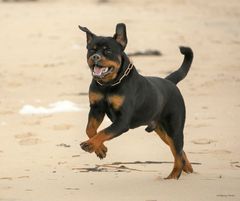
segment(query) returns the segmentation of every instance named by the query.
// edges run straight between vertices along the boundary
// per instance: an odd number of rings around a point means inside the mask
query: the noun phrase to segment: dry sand
[[[227,201],[240,200],[240,152],[239,148],[240,134],[240,0],[219,1],[197,0],[132,0],[128,1],[116,0],[99,1],[95,0],[59,0],[51,1],[43,0],[35,2],[0,2],[0,164],[0,201],[114,201],[189,201],[212,200]],[[85,35],[77,29],[77,25],[88,26],[92,31],[102,35],[112,35],[118,22],[126,22],[129,42],[126,52],[131,52],[149,49],[159,49],[164,55],[160,57],[133,57],[134,64],[143,75],[164,76],[179,66],[183,58],[178,49],[179,44],[191,46],[195,54],[194,63],[186,79],[180,83],[179,87],[184,95],[187,108],[187,117],[185,131],[185,150],[191,162],[194,162],[194,173],[190,175],[183,174],[179,180],[164,180],[171,170],[172,163],[144,163],[145,161],[166,162],[173,161],[170,151],[156,135],[146,133],[143,127],[130,131],[118,138],[106,143],[109,149],[107,158],[101,161],[93,154],[86,153],[80,149],[79,143],[87,139],[85,132],[88,109],[88,99],[86,95],[91,78],[86,62]],[[79,104],[83,110],[79,112],[63,113],[44,115],[19,115],[20,109],[27,104],[46,107],[50,104],[62,100],[68,100]],[[110,122],[106,119],[101,127],[107,126]],[[128,164],[112,164],[115,162],[131,162]],[[130,164],[135,161],[141,161],[141,164]]]

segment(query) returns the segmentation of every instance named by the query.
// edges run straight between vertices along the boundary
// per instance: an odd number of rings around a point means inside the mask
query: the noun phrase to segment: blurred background
[[[92,192],[93,185],[97,195],[102,195],[97,200],[159,200],[160,196],[166,200],[186,200],[182,193],[174,195],[168,185],[162,181],[156,187],[154,177],[164,178],[169,173],[171,166],[158,167],[159,173],[148,173],[134,176],[135,180],[131,180],[128,174],[108,173],[102,174],[77,174],[71,169],[75,167],[116,161],[155,160],[172,160],[170,152],[164,144],[146,134],[143,128],[136,129],[109,143],[108,158],[100,162],[95,156],[83,152],[79,147],[79,142],[87,139],[85,131],[88,109],[88,89],[91,77],[86,60],[86,35],[78,29],[78,25],[85,26],[98,35],[109,36],[114,35],[116,23],[123,22],[127,25],[128,44],[125,52],[132,53],[140,51],[155,50],[161,52],[161,56],[131,56],[133,62],[141,74],[163,77],[179,67],[183,58],[178,49],[180,45],[191,46],[195,55],[192,67],[187,77],[178,85],[184,96],[187,108],[187,116],[185,132],[185,146],[190,160],[204,165],[195,167],[197,174],[187,177],[182,177],[185,182],[176,184],[176,188],[185,191],[190,185],[193,193],[188,200],[215,200],[221,196],[221,200],[239,200],[239,166],[239,154],[240,86],[240,0],[218,0],[212,1],[204,0],[30,0],[0,0],[0,7],[0,200],[32,200],[37,196],[53,200],[73,200],[80,194],[84,200],[96,200]],[[18,113],[26,105],[48,108],[50,104],[66,100],[76,104],[82,111],[42,115],[25,115]],[[114,193],[102,191],[102,183],[112,182],[112,174],[119,178],[123,182],[113,183]],[[130,186],[138,186],[131,192],[125,193],[125,179]],[[105,120],[102,127],[108,126],[110,122]],[[215,181],[205,183],[207,179]],[[158,188],[163,190],[161,196]],[[223,178],[220,183],[217,178]],[[140,193],[134,193],[140,188]],[[194,181],[201,180],[200,184]],[[47,193],[47,189],[53,193]]]

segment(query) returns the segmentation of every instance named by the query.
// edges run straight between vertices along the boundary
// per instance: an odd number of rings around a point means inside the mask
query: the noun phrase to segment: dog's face
[[[117,24],[116,28],[116,32],[113,37],[108,37],[98,36],[93,33],[85,27],[78,26],[80,29],[86,33],[87,39],[87,61],[93,77],[96,80],[101,82],[106,83],[110,82],[115,79],[121,66],[122,62],[122,54],[127,44],[126,28],[124,24]]]

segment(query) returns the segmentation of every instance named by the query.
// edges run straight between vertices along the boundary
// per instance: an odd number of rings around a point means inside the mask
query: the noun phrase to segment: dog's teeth
[[[108,71],[108,68],[104,68],[102,72],[105,73]]]
[[[105,73],[108,72],[109,68],[107,67],[103,68],[96,66],[94,66],[93,71],[93,75],[98,76],[100,76]]]

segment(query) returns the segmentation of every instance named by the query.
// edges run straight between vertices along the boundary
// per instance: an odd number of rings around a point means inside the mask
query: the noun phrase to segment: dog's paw
[[[98,158],[99,157],[101,159],[105,158],[106,157],[107,149],[108,151],[107,147],[102,144],[96,151],[95,149],[95,152]]]
[[[95,151],[95,147],[93,143],[92,142],[88,140],[89,141],[82,142],[80,145],[83,150],[87,152],[91,153]]]
[[[173,169],[169,176],[164,179],[179,179],[179,177],[180,177],[182,172],[182,168],[173,168]]]

